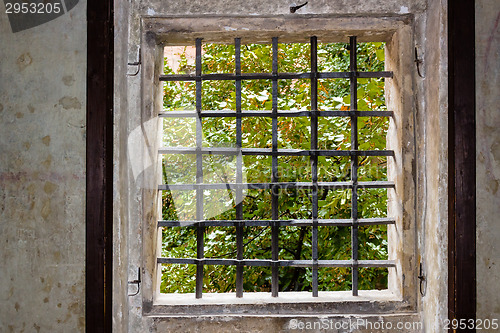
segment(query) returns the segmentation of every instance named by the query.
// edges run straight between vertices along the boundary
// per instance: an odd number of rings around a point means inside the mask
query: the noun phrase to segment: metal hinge
[[[290,13],[294,13],[299,9],[303,7],[309,3],[307,2],[304,3],[300,5],[292,6],[290,6]]]
[[[128,284],[135,284],[137,285],[137,289],[135,293],[131,294],[128,294],[128,296],[135,296],[139,293],[140,289],[141,277],[141,269],[142,268],[138,267],[138,277],[137,279],[132,281],[128,281]]]
[[[426,290],[426,278],[424,274],[423,273],[423,265],[424,264],[420,263],[419,275],[418,278],[420,281],[420,294],[423,296],[425,296]]]
[[[418,75],[422,78],[424,78],[426,77],[421,74],[420,65],[423,64],[423,59],[418,57],[418,51],[416,46],[415,48],[415,57],[414,61],[416,65]]]

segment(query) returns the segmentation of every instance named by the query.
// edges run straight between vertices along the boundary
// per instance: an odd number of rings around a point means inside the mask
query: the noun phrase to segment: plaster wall
[[[84,332],[85,197],[86,33],[86,1],[80,1],[71,11],[49,22],[27,30],[13,33],[2,3],[0,8],[0,234],[0,332]]]
[[[500,193],[499,189],[500,181],[500,68],[499,64],[500,54],[500,2],[493,0],[477,0],[476,5],[476,162],[477,227],[476,259],[477,279],[477,318],[484,319],[500,318],[500,294],[498,288],[498,282],[500,278],[500,228],[499,224],[500,208]]]
[[[420,301],[420,310],[425,332],[444,332],[443,324],[448,315],[447,311],[448,245],[447,235],[448,231],[447,189],[448,165],[447,159],[448,143],[448,119],[447,100],[448,96],[447,71],[447,18],[446,1],[429,1],[428,13],[417,26],[417,35],[422,34],[420,39],[416,46],[419,59],[423,61],[420,66],[420,75],[416,75],[416,81],[418,100],[416,107],[417,129],[417,161],[416,168],[418,176],[417,187],[417,219],[419,258],[417,265],[422,267],[421,275],[425,276],[425,282],[417,282],[417,291]]]
[[[86,46],[85,1],[81,1],[72,11],[46,24],[13,34],[2,6],[0,21],[0,280],[0,332],[84,332],[85,142],[85,104]],[[127,145],[128,134],[140,121],[140,77],[126,77],[127,63],[137,61],[140,42],[140,16],[269,15],[289,13],[290,1],[172,1],[148,0],[131,2],[117,1],[115,6],[116,56],[116,125],[115,234],[114,327],[117,332],[139,332],[148,329],[159,332],[171,330],[196,331],[220,331],[222,327],[232,331],[286,330],[290,322],[287,318],[276,316],[263,319],[232,317],[172,318],[161,321],[143,317],[141,299],[127,297],[127,281],[136,279],[141,260],[140,242],[141,226],[131,222],[141,210],[139,193],[129,193],[126,189],[137,185],[129,164]],[[427,280],[425,297],[419,297],[418,315],[406,319],[422,319],[425,332],[442,332],[442,319],[446,317],[446,224],[446,128],[446,13],[444,1],[407,0],[333,1],[314,0],[296,14],[368,15],[372,16],[413,14],[415,43],[423,60],[423,78],[417,78],[415,85],[416,109],[417,153],[416,173],[418,177],[417,206],[423,208],[417,219],[419,253]],[[495,217],[499,215],[500,143],[498,98],[499,20],[499,4],[493,0],[478,0],[476,5],[477,137],[477,234],[478,318],[500,318],[500,309],[497,282],[500,277],[497,240],[500,236]]]
[[[122,163],[115,163],[113,171],[114,177],[113,181],[114,215],[113,232],[114,238],[120,241],[113,247],[114,266],[112,287],[114,291],[113,298],[113,329],[118,332],[126,332],[128,325],[128,295],[129,261],[128,252],[129,224],[128,211],[130,196],[129,189],[131,185],[128,181],[130,169],[122,167]],[[114,82],[115,86],[114,103],[116,110],[127,110],[129,104],[127,96],[128,86],[132,84],[127,78],[128,68],[128,45],[123,42],[114,42]],[[119,41],[128,40],[128,2],[123,2],[115,5],[114,10],[115,19],[114,26],[115,39]],[[127,136],[123,135],[125,131],[118,131],[114,130],[114,148],[113,153],[117,161],[127,160]],[[129,120],[132,116],[122,112],[116,112],[114,116],[114,122],[120,129],[127,129]],[[129,73],[134,74],[136,69],[132,68]],[[134,272],[130,271],[131,277]]]

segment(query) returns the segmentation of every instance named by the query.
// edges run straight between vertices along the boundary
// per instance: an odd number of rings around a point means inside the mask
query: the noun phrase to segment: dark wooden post
[[[113,186],[113,55],[113,0],[88,0],[87,5],[88,28],[87,37],[87,122],[86,151],[86,293],[85,301],[86,319],[86,333],[111,332],[112,328],[112,295],[111,291],[112,281],[112,266]]]
[[[475,95],[475,2],[464,0],[448,0],[449,72],[449,305],[449,319],[475,319],[476,311],[476,182]],[[463,332],[475,332],[475,329],[457,330]]]

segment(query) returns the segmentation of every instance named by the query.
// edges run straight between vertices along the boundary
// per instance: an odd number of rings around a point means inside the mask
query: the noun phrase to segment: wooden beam
[[[475,319],[476,313],[476,171],[475,77],[475,6],[474,1],[460,0],[448,0],[449,71],[449,245],[449,319]],[[457,330],[463,332],[475,332],[475,329]]]
[[[112,240],[113,208],[112,204],[113,156],[113,17],[113,0],[87,0],[87,105],[86,162],[86,293],[85,301],[86,317],[86,333],[112,332],[112,296],[111,292],[112,280]]]

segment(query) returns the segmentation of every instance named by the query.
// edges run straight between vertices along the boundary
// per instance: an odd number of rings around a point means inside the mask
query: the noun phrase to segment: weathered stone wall
[[[417,222],[420,262],[426,281],[420,286],[420,281],[416,291],[419,295],[424,332],[443,332],[443,320],[448,317],[447,310],[448,243],[447,238],[448,227],[447,192],[447,184],[448,164],[447,159],[448,143],[447,98],[448,94],[447,59],[447,19],[446,0],[429,1],[429,6],[426,14],[417,25],[417,35],[422,34],[416,45],[418,56],[422,61],[420,68],[421,75],[416,75],[418,100],[416,108],[417,125],[417,150],[418,158],[416,167],[418,176],[417,187]]]
[[[0,302],[0,332],[84,332],[85,149],[86,13],[85,1],[81,1],[69,13],[38,27],[13,34],[3,10],[0,16]],[[143,318],[141,298],[127,298],[127,279],[134,280],[141,262],[140,237],[143,231],[136,222],[141,210],[139,192],[128,192],[137,182],[129,166],[128,134],[140,120],[140,77],[126,77],[126,61],[136,61],[140,42],[140,16],[174,15],[200,18],[204,15],[287,15],[291,2],[282,0],[264,2],[259,0],[235,1],[176,1],[144,0],[131,2],[117,1],[115,8],[116,39],[115,154],[115,232],[114,327],[117,332],[143,332],[149,325],[156,331],[257,331],[288,330],[291,319],[275,316],[264,318],[239,317],[173,318],[162,320]],[[414,18],[412,25],[416,45],[423,60],[423,77],[415,80],[417,151],[417,215],[416,219],[418,255],[427,279],[425,297],[419,297],[418,314],[405,318],[424,322],[424,332],[440,332],[446,313],[447,254],[446,151],[447,147],[446,14],[445,1],[405,0],[336,1],[316,0],[301,9],[297,14],[366,15],[373,16],[411,14]],[[498,240],[500,231],[495,217],[500,215],[498,184],[500,180],[500,119],[498,90],[499,28],[500,7],[496,0],[477,0],[477,21],[476,43],[477,65],[477,159],[478,231],[477,236],[478,318],[500,318],[500,304],[497,281],[500,277]]]
[[[0,332],[84,332],[85,192],[86,27],[86,1],[81,1],[71,11],[51,21],[31,29],[13,33],[2,3],[0,17]]]
[[[486,319],[500,318],[500,294],[498,281],[500,280],[500,219],[500,193],[499,189],[500,181],[500,96],[499,92],[500,82],[500,2],[493,0],[477,0],[476,5],[476,145],[477,217],[477,241],[476,245],[477,257],[477,318]]]

